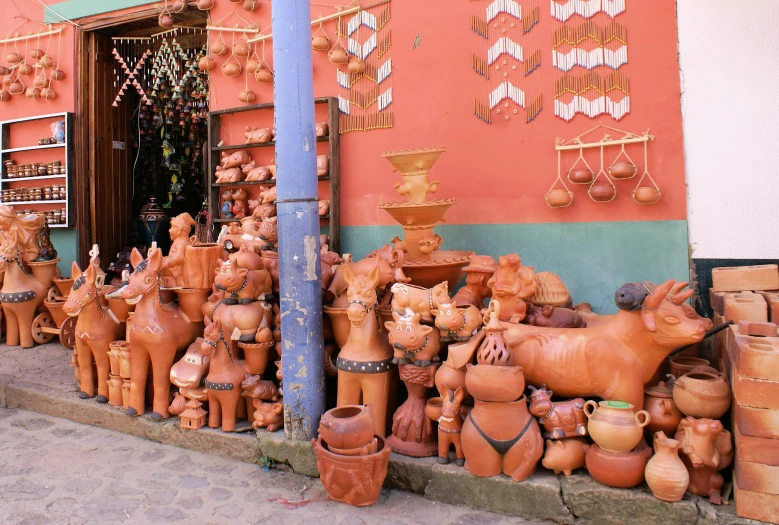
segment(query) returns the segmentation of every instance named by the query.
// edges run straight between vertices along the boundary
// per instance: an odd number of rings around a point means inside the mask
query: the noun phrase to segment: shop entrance
[[[206,197],[208,78],[196,67],[207,41],[205,12],[191,10],[187,15],[177,17],[177,26],[168,32],[160,27],[156,17],[130,21],[94,30],[85,34],[88,56],[81,85],[88,88],[81,105],[81,124],[86,124],[87,146],[81,148],[82,179],[89,182],[78,185],[89,194],[80,198],[80,259],[83,264],[88,258],[85,252],[94,244],[99,244],[104,267],[117,259],[117,254],[132,247],[146,248],[155,240],[165,253],[169,244],[168,219],[185,212],[196,218]]]

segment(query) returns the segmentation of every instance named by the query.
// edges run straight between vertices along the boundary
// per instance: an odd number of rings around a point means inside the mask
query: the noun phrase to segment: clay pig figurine
[[[562,473],[569,477],[574,470],[585,466],[585,456],[589,446],[583,438],[568,438],[560,440],[546,440],[546,451],[542,460],[542,465],[556,474]]]
[[[527,308],[526,317],[522,322],[532,326],[552,328],[585,328],[587,324],[583,316],[571,309],[546,305],[542,307],[534,305],[530,303],[526,303]]]
[[[227,169],[232,168],[239,167],[250,162],[251,158],[247,152],[243,150],[242,150],[229,154],[226,152],[222,152],[221,157],[220,164],[222,169]]]
[[[233,214],[236,219],[241,219],[246,217],[246,200],[248,196],[247,192],[242,188],[240,188],[233,193],[232,197],[234,202],[232,209]]]
[[[394,309],[392,313],[394,321],[385,321],[385,326],[388,331],[389,342],[394,350],[394,357],[391,361],[396,364],[412,364],[423,367],[428,366],[433,362],[439,360],[438,354],[441,349],[439,332],[432,327],[420,324],[420,314],[407,309],[405,315],[400,315]]]
[[[492,298],[500,301],[500,320],[517,324],[525,318],[527,308],[525,300],[533,295],[536,290],[536,284],[533,275],[533,267],[521,266],[521,259],[516,253],[499,257],[497,270],[488,281],[488,285],[492,292]]]
[[[329,169],[329,159],[327,155],[318,155],[316,161],[317,169],[317,173],[318,177],[322,177],[328,175]]]
[[[216,179],[215,183],[231,183],[240,182],[243,178],[243,174],[239,167],[235,167],[224,169],[220,166],[217,166],[215,173]]]
[[[252,161],[242,166],[242,173],[246,175],[245,181],[249,182],[254,181],[262,181],[270,179],[271,175],[270,170],[265,166],[256,166],[256,163],[253,159]]]
[[[472,305],[467,305],[459,307],[454,299],[451,303],[443,303],[436,309],[431,310],[431,314],[435,317],[435,325],[440,331],[441,340],[445,342],[458,341],[464,341],[470,339],[478,330],[482,324],[482,316],[479,309]]]
[[[253,405],[255,409],[254,416],[255,421],[251,424],[254,429],[267,427],[268,432],[274,432],[283,427],[283,402],[265,402],[259,399],[253,399]]]
[[[442,304],[451,303],[448,292],[448,283],[445,281],[430,289],[399,283],[394,284],[391,288],[393,294],[392,301],[392,309],[397,312],[403,312],[408,308],[415,312],[420,314],[422,320],[429,321],[433,321],[433,314],[431,309],[440,308]]]
[[[261,128],[251,127],[247,126],[245,134],[245,144],[250,144],[263,143],[271,141],[272,137],[272,132],[270,128]]]
[[[329,135],[329,126],[327,122],[318,122],[317,124],[316,122],[315,135],[317,137],[325,137]]]
[[[529,410],[531,414],[540,418],[540,424],[545,428],[544,437],[555,439],[587,435],[587,419],[584,413],[584,399],[579,398],[563,402],[552,403],[551,398],[554,391],[546,389],[544,385],[537,389],[531,385],[528,386],[531,391]]]
[[[280,397],[277,387],[273,383],[272,381],[262,380],[260,375],[256,375],[246,374],[242,384],[242,395],[249,398],[258,399],[265,401],[278,401]]]

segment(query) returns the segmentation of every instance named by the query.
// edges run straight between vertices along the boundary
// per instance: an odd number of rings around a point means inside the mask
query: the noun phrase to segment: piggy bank
[[[568,438],[560,440],[546,440],[546,450],[542,460],[542,465],[556,474],[563,473],[567,476],[571,475],[572,471],[585,465],[585,455],[589,446],[583,438]]]

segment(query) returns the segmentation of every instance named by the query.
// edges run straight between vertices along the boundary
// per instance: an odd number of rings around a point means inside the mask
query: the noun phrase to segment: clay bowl
[[[56,277],[51,280],[56,287],[61,297],[68,297],[71,290],[74,282],[74,278],[58,278]]]
[[[607,486],[618,488],[627,488],[639,485],[644,479],[644,473],[646,465],[653,452],[643,439],[636,448],[630,452],[605,452],[596,444],[590,445],[585,457],[586,468],[595,480]]]
[[[492,402],[513,402],[521,397],[525,387],[525,382],[522,366],[504,366],[476,365],[468,364],[465,380],[467,390],[476,400]]]
[[[657,188],[653,187],[639,187],[634,190],[633,195],[635,201],[641,204],[653,204],[659,201],[661,196],[660,192]]]
[[[337,308],[329,306],[324,306],[323,309],[324,313],[329,317],[333,334],[336,344],[339,348],[343,348],[348,340],[351,327],[351,324],[348,318],[346,308]]]
[[[338,449],[356,449],[369,444],[374,436],[375,422],[372,405],[344,405],[328,411],[322,416],[318,430],[320,438],[326,443]]]
[[[614,179],[628,179],[634,176],[637,172],[637,167],[633,163],[625,162],[620,162],[612,165],[609,169],[609,176]]]
[[[573,199],[573,194],[565,189],[553,189],[548,192],[545,197],[547,204],[551,207],[556,208],[567,207],[572,203]]]
[[[716,371],[709,371],[705,368],[698,368],[683,376],[675,381],[673,391],[673,399],[679,409],[683,414],[697,418],[719,419],[727,413],[731,404],[731,392],[726,380]]]
[[[670,372],[675,378],[679,378],[685,374],[689,373],[693,368],[704,366],[710,366],[710,362],[705,359],[697,357],[681,356],[677,356],[670,359]]]
[[[433,165],[445,150],[442,146],[435,148],[430,148],[414,150],[409,150],[389,152],[385,152],[381,156],[389,161],[392,165],[395,171],[402,173],[407,173],[428,172]]]
[[[44,300],[44,305],[48,310],[57,328],[60,328],[64,322],[68,318],[68,314],[64,312],[62,308],[65,303],[61,301],[52,301]]]
[[[433,397],[428,400],[425,409],[425,415],[433,421],[438,421],[441,416],[442,411],[443,399],[440,397]]]
[[[444,200],[430,201],[419,204],[412,204],[404,201],[396,202],[385,202],[379,204],[379,208],[384,210],[388,213],[402,226],[407,226],[434,225],[442,220],[448,208],[457,202],[453,199],[448,199]]]
[[[201,306],[206,303],[211,293],[211,289],[197,289],[184,288],[175,290],[178,296],[179,305],[191,322],[198,322],[203,321],[204,317],[201,311]]]
[[[437,250],[431,254],[433,260],[406,261],[403,267],[403,272],[415,285],[427,288],[431,288],[440,283],[446,281],[449,290],[456,290],[464,275],[462,268],[468,265],[470,258],[475,253],[470,251],[451,251]]]
[[[592,199],[597,202],[607,202],[611,200],[615,197],[616,193],[615,188],[611,184],[605,183],[596,182],[591,185],[589,190],[589,194]]]
[[[267,365],[270,349],[275,346],[275,341],[271,341],[264,343],[248,343],[238,342],[237,345],[244,350],[245,365],[248,373],[254,375],[262,375],[265,371]]]
[[[590,169],[584,168],[577,168],[569,171],[568,176],[569,181],[576,184],[589,184],[593,181],[594,177],[593,173]]]

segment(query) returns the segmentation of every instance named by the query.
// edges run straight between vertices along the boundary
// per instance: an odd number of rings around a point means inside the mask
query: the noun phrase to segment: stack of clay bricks
[[[715,326],[731,320],[735,323],[726,331],[721,333],[717,343],[722,371],[727,373],[733,392],[732,419],[736,453],[734,465],[734,494],[738,516],[779,524],[779,339],[777,329],[779,321],[779,270],[776,265],[713,269],[713,286],[710,295],[715,314]]]

